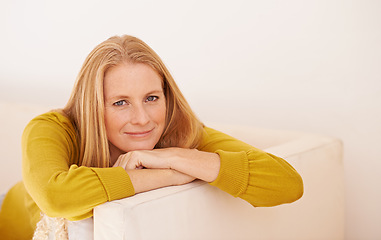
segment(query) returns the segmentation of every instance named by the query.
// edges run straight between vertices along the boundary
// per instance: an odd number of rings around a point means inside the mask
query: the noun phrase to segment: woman
[[[204,180],[234,196],[242,198],[254,206],[273,206],[294,201],[302,197],[303,187],[301,177],[287,162],[280,158],[264,152],[224,134],[203,125],[195,116],[162,61],[152,49],[139,39],[129,36],[115,37],[109,39],[97,46],[89,55],[83,65],[68,103],[62,110],[55,110],[37,117],[30,122],[25,129],[22,139],[23,167],[23,181],[14,186],[5,197],[0,214],[0,235],[5,239],[31,239],[41,212],[48,216],[74,220],[81,220],[92,216],[93,207],[106,202],[131,196],[138,193],[166,186],[186,184],[196,178]]]

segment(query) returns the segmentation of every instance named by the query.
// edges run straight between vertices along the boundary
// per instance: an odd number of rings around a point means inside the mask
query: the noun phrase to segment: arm
[[[155,189],[168,186],[180,185],[188,183],[194,180],[195,178],[191,176],[174,170],[168,169],[136,169],[134,170],[126,170],[130,177],[131,181],[136,193],[144,192]]]
[[[83,219],[92,216],[93,207],[106,202],[131,196],[138,192],[165,186],[174,185],[193,180],[185,175],[179,176],[180,174],[171,170],[131,170],[127,172],[121,168],[97,168],[80,166],[78,147],[75,130],[67,118],[57,113],[48,113],[33,119],[25,128],[22,139],[23,162],[22,167],[24,185],[34,201],[43,212],[52,217],[63,217],[73,221]]]
[[[303,182],[300,176],[291,165],[281,158],[265,152],[225,134],[210,128],[205,128],[204,138],[199,148],[199,150],[218,153],[221,159],[221,165],[219,174],[217,179],[210,184],[216,186],[234,196],[239,197],[247,201],[254,206],[273,206],[285,203],[290,203],[300,198],[303,193]]]
[[[49,113],[40,116],[32,120],[25,128],[22,138],[22,171],[24,184],[28,192],[41,210],[49,216],[56,217],[64,217],[70,220],[78,220],[92,216],[92,208],[107,201],[109,201],[133,195],[134,191],[131,181],[127,173],[122,169],[80,167],[78,146],[75,131],[72,125],[68,119],[60,114],[56,113]]]
[[[303,186],[301,178],[297,172],[285,160],[260,150],[227,135],[209,128],[205,128],[203,140],[198,149],[194,150],[177,148],[159,149],[151,151],[135,151],[122,156],[117,160],[125,169],[133,169],[141,167],[152,168],[162,168],[173,169],[200,179],[207,181],[234,196],[242,198],[255,206],[272,206],[292,202],[301,197],[303,190]]]

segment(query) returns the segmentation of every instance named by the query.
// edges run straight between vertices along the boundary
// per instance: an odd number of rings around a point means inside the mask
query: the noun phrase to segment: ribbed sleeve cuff
[[[114,168],[92,168],[96,173],[103,184],[109,201],[115,200],[132,196],[135,194],[134,188],[131,181],[129,176],[126,172],[122,167],[116,167]]]
[[[244,151],[240,152],[228,152],[220,150],[217,150],[216,153],[219,154],[221,160],[220,171],[218,176],[215,181],[210,183],[211,185],[215,186],[228,193],[236,197],[240,195],[245,192],[248,184],[249,174],[248,159],[246,154]]]

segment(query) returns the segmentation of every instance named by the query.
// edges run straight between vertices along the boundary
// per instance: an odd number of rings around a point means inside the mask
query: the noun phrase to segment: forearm
[[[200,151],[196,149],[190,149],[185,151],[181,150],[178,152],[178,156],[172,160],[170,164],[171,168],[184,173],[190,175],[207,182],[213,182],[217,178],[220,168],[220,158],[218,154],[214,153]]]
[[[164,187],[169,186],[185,184],[191,180],[180,179],[178,174],[173,170],[169,169],[135,169],[131,170],[126,170],[127,174],[128,173],[136,193],[138,193]]]

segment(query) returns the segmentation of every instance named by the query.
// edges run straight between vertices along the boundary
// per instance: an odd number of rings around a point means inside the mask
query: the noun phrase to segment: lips
[[[137,131],[125,132],[125,134],[126,134],[133,137],[144,137],[149,135],[153,130],[152,128],[151,130],[143,131]]]

